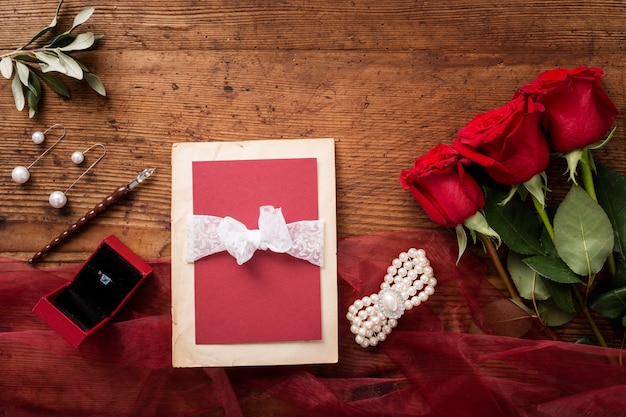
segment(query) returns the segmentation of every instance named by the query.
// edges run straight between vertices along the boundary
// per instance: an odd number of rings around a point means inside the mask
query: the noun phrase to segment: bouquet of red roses
[[[523,85],[503,107],[479,115],[461,129],[452,144],[439,144],[417,160],[411,169],[403,170],[400,176],[401,185],[410,192],[433,222],[456,230],[460,257],[466,248],[468,231],[474,240],[479,239],[495,261],[513,298],[528,300],[529,310],[549,326],[563,325],[581,311],[586,315],[600,344],[607,346],[589,313],[589,308],[616,321],[623,332],[626,327],[626,180],[615,171],[594,162],[591,151],[607,145],[613,135],[617,109],[602,87],[602,69],[581,66],[575,69],[555,69],[541,73],[532,84]],[[562,158],[566,162],[569,190],[557,205],[550,204],[548,166]],[[507,245],[506,270],[499,262],[495,248],[503,242]]]

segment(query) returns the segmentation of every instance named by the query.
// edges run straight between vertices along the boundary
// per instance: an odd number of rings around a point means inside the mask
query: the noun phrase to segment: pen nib
[[[157,169],[155,168],[148,168],[150,169],[146,169],[139,174],[134,180],[130,182],[127,186],[129,190],[133,190],[136,186],[146,180],[146,179],[152,175],[152,173]]]
[[[155,168],[148,168],[150,169],[146,169],[140,173],[137,177],[137,181],[140,182],[144,181],[145,180],[152,175],[152,173],[157,169]]]

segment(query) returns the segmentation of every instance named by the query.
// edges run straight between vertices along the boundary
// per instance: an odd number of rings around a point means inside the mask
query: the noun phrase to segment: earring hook
[[[43,136],[52,129],[59,126],[63,128],[63,134],[48,148],[33,161],[27,168],[28,169],[29,169],[59,143],[66,135],[66,127],[60,124],[54,124],[41,133]],[[35,142],[34,135],[41,132],[35,132],[33,135],[33,141],[36,143],[41,143],[44,141],[39,142]]]
[[[66,135],[66,129],[64,125],[58,124],[54,124],[48,128],[43,132],[37,132],[33,133],[33,141],[38,144],[43,143],[45,138],[45,134],[52,129],[59,126],[63,128],[63,134],[49,147],[42,153],[29,165],[27,167],[23,166],[18,166],[13,169],[12,174],[12,179],[17,183],[22,184],[26,182],[30,178],[30,174],[29,169],[33,166],[61,141]]]
[[[66,194],[99,162],[104,158],[107,152],[106,148],[102,143],[97,143],[87,148],[82,152],[77,151],[72,154],[72,161],[78,164],[82,163],[84,160],[84,154],[97,147],[102,147],[102,153],[77,179],[64,191],[55,191],[50,195],[49,200],[50,205],[55,208],[62,208],[67,202],[67,198]]]

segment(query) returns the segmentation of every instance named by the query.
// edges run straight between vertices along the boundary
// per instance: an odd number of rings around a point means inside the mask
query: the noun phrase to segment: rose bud
[[[556,152],[567,153],[575,149],[582,148],[599,141],[607,134],[615,120],[618,113],[617,109],[604,90],[601,83],[602,73],[601,68],[589,68],[582,66],[575,69],[555,69],[541,73],[532,84],[522,86],[521,90],[534,98],[545,107],[545,113],[543,119],[543,125],[550,145]]]
[[[547,168],[550,158],[549,147],[539,124],[543,110],[543,106],[526,97],[522,93],[517,93],[512,100],[502,107],[479,115],[459,131],[457,139],[453,141],[452,146],[462,155],[483,168],[486,174],[499,183],[510,185],[524,183]]]
[[[482,189],[473,177],[465,172],[465,166],[470,164],[470,160],[463,158],[451,145],[439,144],[417,160],[412,168],[401,172],[400,181],[403,187],[411,192],[414,198],[421,206],[432,221],[443,226],[453,228],[460,224],[484,207],[484,194]]]

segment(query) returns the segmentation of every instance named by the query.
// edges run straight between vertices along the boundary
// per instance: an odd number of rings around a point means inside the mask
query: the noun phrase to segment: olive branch
[[[84,9],[77,14],[70,29],[53,37],[41,47],[26,49],[36,41],[56,27],[60,9],[64,0],[60,0],[57,6],[55,14],[51,23],[41,30],[24,45],[11,52],[0,55],[0,72],[5,79],[12,79],[12,92],[17,110],[21,111],[28,105],[30,119],[34,116],[38,109],[38,105],[42,95],[42,89],[40,79],[53,91],[63,97],[70,98],[68,87],[52,72],[56,72],[80,80],[85,80],[92,89],[102,96],[106,96],[106,90],[100,79],[94,74],[80,61],[74,57],[71,53],[88,50],[93,47],[103,36],[88,32],[74,34],[75,30],[89,19],[94,11],[93,7]]]

